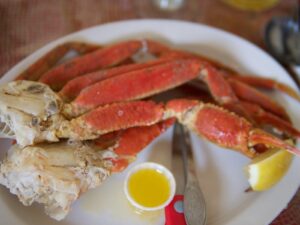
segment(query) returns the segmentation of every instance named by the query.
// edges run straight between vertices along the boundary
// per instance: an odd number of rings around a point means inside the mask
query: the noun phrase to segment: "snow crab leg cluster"
[[[300,132],[292,126],[289,116],[283,107],[255,88],[278,89],[299,101],[300,98],[296,91],[285,85],[269,79],[242,76],[218,63],[185,51],[173,49],[151,40],[130,40],[109,46],[99,46],[91,44],[69,43],[57,47],[39,60],[25,71],[14,81],[0,86],[0,115],[2,131],[0,136],[16,139],[16,144],[9,151],[8,157],[2,162],[0,169],[0,182],[9,188],[26,206],[36,201],[44,204],[48,214],[54,218],[59,220],[65,217],[73,201],[90,188],[98,186],[113,172],[122,171],[134,159],[136,154],[169,127],[177,120],[200,136],[218,145],[235,150],[248,157],[253,158],[273,147],[284,149],[300,157],[300,151],[284,139],[296,139],[300,137]],[[181,85],[192,80],[205,83],[216,104],[202,102],[201,99],[174,99],[167,102],[155,102],[146,98]],[[54,66],[69,49],[74,49],[83,55]],[[271,126],[275,132],[270,133],[263,129],[266,125]],[[148,59],[142,62],[138,61],[140,57]],[[67,187],[72,187],[70,192]]]

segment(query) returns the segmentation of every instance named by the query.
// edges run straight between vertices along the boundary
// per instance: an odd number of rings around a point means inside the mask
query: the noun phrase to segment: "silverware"
[[[206,206],[204,198],[196,177],[195,171],[193,167],[192,151],[190,138],[189,133],[182,125],[176,123],[174,128],[173,141],[173,151],[176,152],[181,151],[181,156],[183,165],[184,185],[183,207],[185,219],[188,225],[202,225],[206,224]]]
[[[287,17],[278,17],[274,18],[266,25],[265,32],[265,43],[268,49],[274,57],[286,67],[292,76],[292,77],[298,86],[300,90],[300,75],[294,67],[298,65],[300,67],[300,5],[299,0],[297,6],[297,11],[295,19]]]

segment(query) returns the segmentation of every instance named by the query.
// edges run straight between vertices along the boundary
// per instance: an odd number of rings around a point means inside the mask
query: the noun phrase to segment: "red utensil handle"
[[[183,195],[176,195],[170,203],[165,209],[165,225],[186,225],[185,219],[183,211]]]

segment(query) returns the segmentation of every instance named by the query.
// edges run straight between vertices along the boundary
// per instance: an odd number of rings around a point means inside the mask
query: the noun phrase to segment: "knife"
[[[204,225],[206,222],[206,210],[204,198],[199,186],[193,167],[192,152],[190,139],[188,131],[180,124],[176,123],[174,127],[172,147],[172,171],[174,175],[176,182],[176,194],[174,198],[170,204],[165,208],[166,225]]]

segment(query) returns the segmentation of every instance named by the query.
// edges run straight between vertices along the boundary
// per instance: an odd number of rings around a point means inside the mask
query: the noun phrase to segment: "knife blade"
[[[199,186],[195,177],[194,173],[192,169],[192,151],[191,147],[189,134],[187,130],[184,130],[183,126],[177,123],[176,123],[174,127],[172,146],[172,171],[174,175],[176,182],[176,195],[173,200],[165,210],[166,220],[166,225],[178,224],[179,225],[201,225],[205,224],[206,220],[205,202]]]

